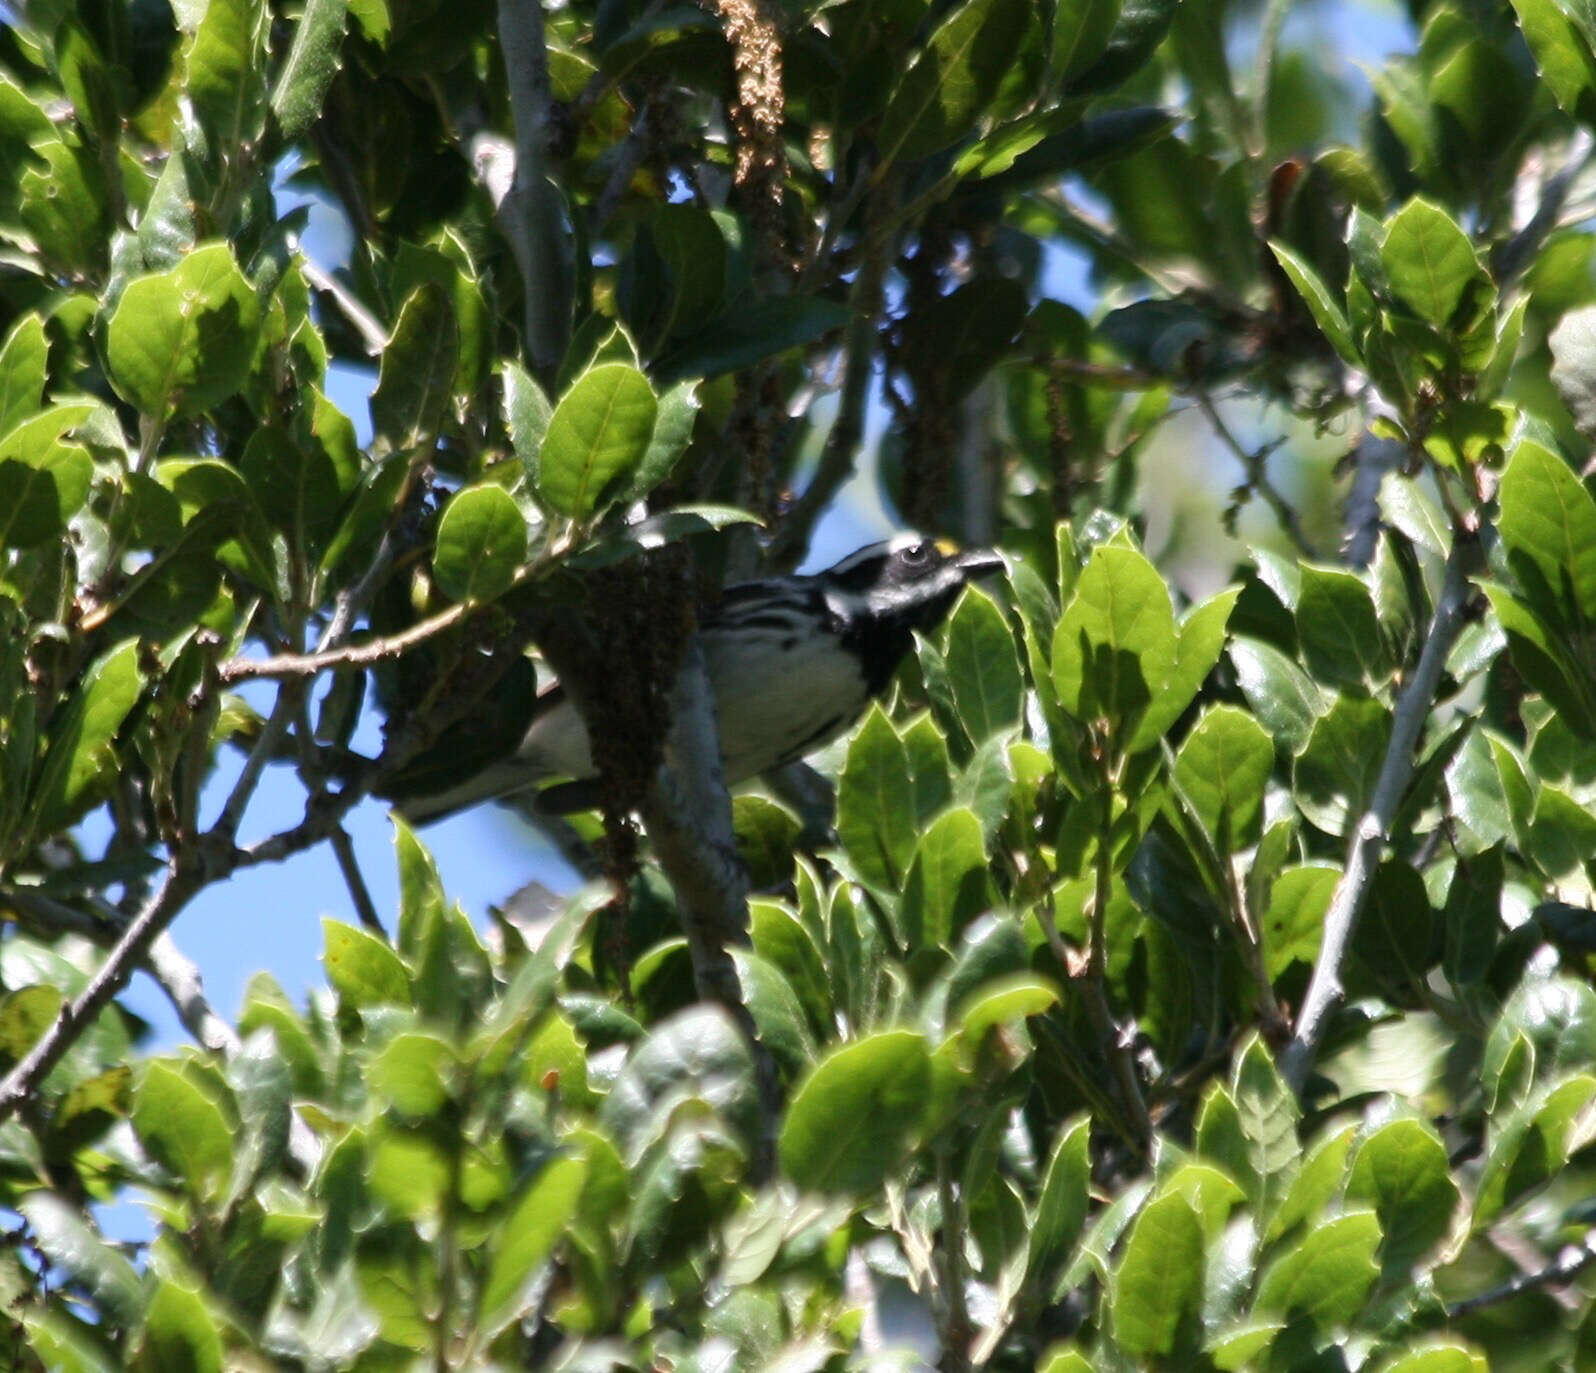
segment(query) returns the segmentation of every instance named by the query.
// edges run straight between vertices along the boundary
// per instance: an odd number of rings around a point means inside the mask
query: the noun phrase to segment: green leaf
[[[583,520],[593,513],[608,494],[611,484],[629,476],[640,465],[653,435],[657,411],[656,397],[646,378],[635,368],[623,363],[605,363],[590,369],[562,396],[552,416],[541,448],[536,486],[539,496],[558,512]]]
[[[1051,660],[1052,674],[1062,707],[1078,719],[1087,721],[1105,716],[1127,738],[1175,668],[1178,641],[1172,606],[1165,582],[1142,554],[1130,548],[1102,545],[1094,549],[1074,588],[1074,595],[1054,631]]]
[[[902,927],[910,952],[923,948],[945,947],[970,919],[988,908],[993,900],[980,819],[968,808],[959,807],[943,813],[921,836],[903,888]]]
[[[1498,497],[1500,510],[1499,531],[1510,562],[1531,606],[1549,622],[1574,627],[1596,623],[1596,502],[1563,458],[1534,442],[1524,440],[1515,449],[1501,479]]]
[[[362,930],[328,918],[323,918],[324,947],[323,960],[329,981],[344,1000],[357,1009],[383,1004],[407,1006],[411,1003],[410,980],[403,962],[384,941]]]
[[[308,0],[294,28],[294,36],[271,93],[271,104],[285,141],[292,142],[307,134],[320,114],[323,100],[339,68],[339,53],[347,16],[347,0]]]
[[[1490,1366],[1485,1356],[1460,1343],[1443,1342],[1412,1351],[1401,1356],[1394,1362],[1383,1367],[1380,1373],[1489,1373]]]
[[[898,161],[919,159],[965,138],[994,95],[1012,63],[1026,29],[1028,5],[1022,0],[966,0],[940,23],[895,90],[883,115],[877,137],[879,167],[883,169]]]
[[[536,482],[540,452],[553,414],[553,408],[540,384],[515,362],[508,361],[503,364],[502,375],[504,417],[514,450],[529,481]]]
[[[1088,1211],[1090,1175],[1089,1121],[1077,1118],[1058,1129],[1029,1232],[1026,1282],[1040,1284],[1037,1296],[1044,1301],[1053,1299],[1049,1285],[1071,1254],[1082,1232]]]
[[[967,587],[949,619],[946,659],[959,715],[972,743],[979,745],[989,737],[1017,725],[1022,717],[1023,685],[1012,633],[1004,616],[994,601],[978,588]]]
[[[707,379],[749,366],[768,357],[818,341],[822,336],[844,327],[851,317],[847,307],[837,302],[806,295],[769,296],[725,313],[690,336],[681,339],[655,361],[650,370],[659,385],[670,386],[685,379]]]
[[[652,1027],[652,1033],[637,1046],[618,1075],[600,1113],[600,1123],[610,1132],[630,1166],[635,1166],[660,1133],[669,1114],[685,1101],[701,1102],[746,1133],[756,1128],[759,1109],[751,1056],[745,1038],[722,1008],[701,1004],[679,1012]]]
[[[826,1029],[832,1026],[832,994],[825,963],[813,934],[798,917],[785,906],[773,901],[755,900],[750,902],[751,935],[755,951],[781,971],[804,1007],[813,1029]]]
[[[147,1065],[136,1090],[131,1120],[144,1146],[158,1162],[182,1179],[197,1200],[214,1201],[222,1195],[232,1170],[234,1145],[232,1124],[218,1103],[168,1061],[156,1060]]]
[[[1280,240],[1270,240],[1269,248],[1309,310],[1321,332],[1343,361],[1354,367],[1362,367],[1362,359],[1357,347],[1345,312],[1310,263]]]
[[[223,1343],[217,1315],[211,1310],[200,1290],[164,1278],[158,1280],[145,1312],[141,1342],[143,1357],[148,1367],[183,1371],[187,1373],[219,1373],[223,1366]]]
[[[631,501],[642,499],[669,476],[690,442],[700,405],[696,381],[684,381],[676,384],[659,397],[653,433],[628,487],[625,499]]]
[[[906,1029],[874,1034],[834,1050],[818,1064],[794,1094],[780,1133],[777,1147],[782,1168],[803,1189],[858,1194],[875,1192],[918,1131],[930,1084],[930,1060],[924,1037]]]
[[[242,389],[254,359],[259,323],[256,293],[236,265],[229,245],[219,242],[197,247],[168,272],[138,277],[127,285],[106,328],[106,357],[111,379],[120,394],[144,413],[159,419],[200,414]]]
[[[1285,1235],[1299,1224],[1313,1225],[1318,1223],[1326,1207],[1342,1188],[1347,1157],[1358,1126],[1346,1125],[1317,1142],[1308,1152],[1301,1168],[1271,1219],[1265,1237],[1271,1241]]]
[[[1566,312],[1548,336],[1547,343],[1552,355],[1551,379],[1582,436],[1589,440],[1596,434],[1596,308],[1588,305]]]
[[[39,409],[47,379],[48,347],[43,322],[37,314],[29,313],[17,320],[0,349],[0,436],[8,435],[19,423],[35,415]]]
[[[59,536],[87,500],[94,474],[93,460],[85,447],[65,437],[93,414],[93,406],[76,403],[54,406],[24,420],[0,437],[0,547],[29,548]]]
[[[1049,70],[1055,80],[1066,84],[1092,66],[1102,55],[1120,13],[1121,0],[1060,0],[1054,8],[1050,50]]]
[[[649,334],[656,339],[682,332],[684,321],[690,328],[716,315],[722,304],[726,283],[727,242],[712,214],[694,206],[674,203],[655,206],[646,223],[651,245],[670,282],[669,308],[660,312],[665,318],[639,322],[639,328],[652,323]]]
[[[1487,583],[1483,589],[1505,638],[1513,664],[1522,677],[1556,709],[1560,720],[1581,739],[1596,739],[1596,701],[1592,700],[1591,677],[1570,655],[1567,633],[1553,627],[1562,621],[1561,608],[1552,603],[1547,619],[1529,604],[1499,586]],[[1543,605],[1552,598],[1542,595]]]
[[[1391,713],[1377,701],[1341,696],[1314,727],[1305,748],[1296,760],[1294,775],[1294,798],[1305,817],[1325,833],[1339,837],[1368,807],[1391,732]]]
[[[33,799],[35,832],[42,835],[58,832],[108,793],[114,783],[116,767],[115,738],[142,691],[144,680],[138,662],[138,645],[130,640],[116,647],[90,667],[66,707],[58,725],[52,720],[51,743]]]
[[[434,575],[441,590],[456,601],[486,602],[502,594],[513,585],[517,570],[528,554],[526,522],[513,498],[499,485],[486,481],[456,493],[450,500],[439,523],[434,558]]]
[[[1255,845],[1261,833],[1264,792],[1274,764],[1275,747],[1268,733],[1251,716],[1233,706],[1221,705],[1206,711],[1181,746],[1173,776],[1221,856]]]
[[[1470,283],[1484,275],[1468,235],[1439,205],[1416,196],[1388,222],[1379,252],[1391,290],[1430,324],[1445,328]]]
[[[1121,1347],[1139,1356],[1172,1354],[1183,1325],[1192,1319],[1202,1290],[1204,1241],[1201,1222],[1190,1200],[1176,1192],[1157,1197],[1144,1206],[1133,1223],[1110,1288],[1110,1304],[1115,1338]]]
[[[345,497],[359,481],[359,459],[350,422],[318,392],[310,392],[319,403],[316,423],[307,431],[292,432],[277,426],[261,426],[250,436],[238,465],[262,513],[289,539],[292,546],[307,553],[321,549],[336,530]]]
[[[235,150],[254,143],[263,129],[266,104],[266,42],[270,17],[262,0],[208,0],[186,52],[184,91],[206,135],[206,141],[216,164],[236,156]]]
[[[1288,1316],[1299,1312],[1307,1316],[1322,1331],[1332,1330],[1357,1316],[1379,1272],[1374,1256],[1381,1239],[1379,1223],[1373,1212],[1361,1211],[1327,1219],[1305,1231],[1296,1244],[1272,1263],[1261,1276],[1255,1309]]]
[[[1298,753],[1307,742],[1317,721],[1329,705],[1325,693],[1298,665],[1272,645],[1257,639],[1238,636],[1230,645],[1229,654],[1237,675],[1238,683],[1255,717],[1289,752]]]
[[[899,890],[915,851],[916,835],[908,757],[903,742],[879,705],[873,705],[851,742],[838,783],[837,835],[862,878],[886,890]]]
[[[439,1036],[420,1032],[407,1032],[394,1036],[372,1060],[368,1072],[368,1084],[402,1117],[419,1120],[435,1115],[451,1098],[456,1061],[452,1046]]]
[[[413,289],[404,301],[381,360],[377,385],[369,401],[375,435],[395,450],[432,442],[444,421],[459,363],[460,333],[451,295],[443,284],[429,279]]]
[[[972,810],[980,820],[985,841],[990,844],[1008,814],[1015,787],[1014,769],[1010,748],[1017,747],[999,735],[984,742],[957,778],[952,799]]]
[[[286,1154],[289,1133],[292,1086],[290,1068],[272,1032],[253,1033],[240,1050],[226,1063],[225,1073],[240,1118],[227,1201],[231,1207],[250,1193],[260,1179],[276,1171]]]
[[[1541,77],[1558,105],[1568,114],[1589,117],[1596,99],[1596,59],[1590,44],[1562,5],[1555,0],[1512,0],[1521,31],[1531,50]]]
[[[1347,1181],[1347,1200],[1372,1205],[1383,1232],[1382,1262],[1386,1273],[1400,1280],[1449,1233],[1461,1196],[1451,1176],[1446,1146],[1429,1126],[1415,1119],[1388,1121],[1359,1145]]]
[[[8,1067],[23,1058],[59,1015],[63,1002],[63,993],[58,987],[42,984],[34,984],[9,991],[0,1003],[0,1062]]]
[[[800,1001],[781,970],[760,956],[739,948],[731,951],[744,1005],[748,1008],[761,1042],[784,1073],[794,1077],[808,1067],[814,1056],[814,1046]]]
[[[588,1172],[587,1158],[567,1155],[553,1159],[533,1179],[498,1232],[500,1239],[488,1263],[486,1279],[482,1290],[480,1324],[485,1335],[490,1337],[520,1316],[535,1295],[543,1264],[550,1258],[576,1210]]]
[[[1311,967],[1317,957],[1322,937],[1323,920],[1340,873],[1339,869],[1327,864],[1309,864],[1284,870],[1272,886],[1261,930],[1266,970],[1271,980],[1276,979],[1295,962]]]
[[[1246,1152],[1247,1168],[1253,1181],[1248,1191],[1261,1217],[1266,1219],[1294,1179],[1300,1164],[1300,1150],[1296,1138],[1300,1112],[1294,1095],[1282,1078],[1263,1039],[1254,1031],[1245,1040],[1233,1066],[1231,1088]],[[1246,1175],[1236,1179],[1247,1184]]]
[[[1179,0],[1125,0],[1101,57],[1067,82],[1066,93],[1075,95],[1106,90],[1123,82],[1149,61],[1168,31],[1179,4]]]
[[[1345,570],[1302,565],[1301,585],[1295,616],[1304,663],[1316,680],[1359,689],[1382,678],[1387,660],[1371,592],[1361,579]]]

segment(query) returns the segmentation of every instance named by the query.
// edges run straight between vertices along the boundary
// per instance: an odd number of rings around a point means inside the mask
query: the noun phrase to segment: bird
[[[988,549],[958,551],[952,544],[910,532],[857,550],[821,572],[747,580],[724,588],[719,604],[702,618],[697,631],[715,704],[725,781],[729,787],[801,759],[843,734],[888,687],[916,632],[928,631],[943,619],[968,581],[1004,570],[1002,555]],[[556,815],[592,805],[592,786],[547,786],[554,781],[590,783],[597,775],[583,719],[557,682],[541,693],[530,727],[515,752],[443,791],[404,798],[394,807],[409,823],[423,825],[487,800],[505,800],[540,787],[538,810]]]

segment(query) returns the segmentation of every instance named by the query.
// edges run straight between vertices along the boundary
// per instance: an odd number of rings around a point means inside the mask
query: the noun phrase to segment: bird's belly
[[[726,780],[730,785],[802,757],[829,742],[853,723],[870,699],[857,659],[829,636],[772,636],[757,654],[729,651],[728,637],[709,632],[704,635],[706,662],[714,689]]]

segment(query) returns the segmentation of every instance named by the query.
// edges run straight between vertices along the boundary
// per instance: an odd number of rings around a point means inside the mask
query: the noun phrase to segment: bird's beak
[[[953,555],[952,561],[964,576],[971,578],[985,576],[1005,571],[1006,564],[1001,554],[993,550],[975,549]]]

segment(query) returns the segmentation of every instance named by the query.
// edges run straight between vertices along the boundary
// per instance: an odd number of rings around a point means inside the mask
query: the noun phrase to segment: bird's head
[[[829,603],[845,619],[864,617],[890,622],[907,630],[930,628],[943,618],[967,580],[1004,570],[1002,556],[987,550],[959,551],[948,542],[910,533],[853,552],[822,574]]]

